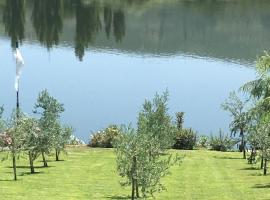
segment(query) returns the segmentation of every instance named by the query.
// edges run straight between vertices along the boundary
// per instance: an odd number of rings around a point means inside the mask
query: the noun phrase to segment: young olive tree
[[[270,159],[270,116],[268,115],[260,120],[260,121],[256,126],[250,133],[249,136],[252,141],[255,142],[257,147],[260,152],[262,160],[261,164],[261,168],[263,168],[263,174],[266,175],[267,171],[267,163]]]
[[[25,135],[21,128],[22,126],[22,121],[24,117],[24,115],[17,109],[16,111],[12,113],[11,118],[5,122],[5,125],[3,129],[4,130],[0,135],[0,141],[2,148],[6,148],[10,151],[5,151],[8,153],[6,158],[8,158],[8,154],[11,153],[12,159],[12,164],[14,179],[16,182],[17,178],[17,173],[16,160],[20,153],[23,149],[25,139]]]
[[[230,125],[231,132],[235,135],[234,136],[238,133],[239,133],[239,137],[241,138],[241,142],[240,147],[241,152],[243,152],[243,158],[246,159],[246,131],[248,124],[248,117],[246,109],[246,102],[244,102],[237,96],[235,92],[232,92],[227,100],[221,105],[224,110],[229,112],[232,118]]]
[[[24,117],[26,118],[22,119],[20,127],[20,132],[24,134],[25,135],[24,139],[23,150],[27,153],[29,160],[30,171],[32,174],[35,173],[34,162],[38,157],[41,153],[41,147],[42,147],[41,143],[42,139],[41,130],[39,127],[39,125],[38,120],[28,117]]]
[[[259,138],[261,133],[258,133],[257,126],[259,123],[261,126],[261,121],[264,121],[265,116],[269,113],[270,109],[270,105],[269,101],[270,97],[270,76],[269,72],[270,68],[270,56],[266,51],[265,54],[259,58],[258,57],[256,69],[257,70],[258,78],[245,84],[241,87],[242,90],[250,95],[251,100],[254,100],[256,105],[255,107],[251,109],[251,118],[250,125],[252,133],[250,137],[249,137],[252,142],[256,145],[258,144],[261,139]],[[261,168],[263,168],[264,158],[263,154],[262,157],[261,164]]]
[[[48,166],[45,156],[45,154],[49,154],[50,150],[52,149],[55,142],[54,140],[54,136],[55,136],[57,131],[59,131],[55,127],[55,125],[60,117],[60,114],[65,111],[64,110],[63,104],[59,103],[54,97],[50,96],[47,90],[43,90],[45,91],[41,91],[39,95],[36,103],[34,109],[34,113],[37,113],[41,115],[40,119],[39,120],[39,126],[41,130],[41,135],[40,139],[41,141],[40,143],[41,153],[43,160],[44,167]]]
[[[54,145],[55,151],[56,161],[59,161],[59,157],[61,152],[65,150],[65,147],[68,143],[71,136],[73,132],[73,129],[70,127],[62,127],[60,123],[59,122],[55,124],[55,130],[53,131],[54,135],[54,142],[53,147]]]
[[[117,159],[117,168],[119,175],[125,178],[125,181],[121,184],[125,186],[131,185],[131,199],[138,198],[140,195],[140,191],[144,198],[148,195],[153,196],[155,192],[162,191],[165,187],[160,183],[161,178],[168,174],[170,166],[176,162],[177,157],[172,160],[172,154],[166,150],[172,146],[174,137],[174,129],[170,117],[167,113],[167,92],[161,96],[156,95],[153,101],[146,101],[143,106],[143,110],[140,112],[138,120],[138,127],[137,131],[131,128],[122,128],[117,138],[115,143]]]
[[[120,182],[121,186],[126,186],[131,185],[131,198],[134,199],[135,197],[135,189],[136,191],[136,195],[137,199],[139,196],[138,177],[138,172],[137,161],[138,153],[140,150],[138,144],[136,143],[142,140],[139,140],[135,130],[131,128],[130,127],[126,128],[123,127],[120,132],[120,133],[117,137],[114,146],[116,147],[117,165],[117,170],[120,176],[125,178],[125,180]]]
[[[169,174],[169,168],[174,162],[171,154],[166,155],[157,154],[160,150],[160,145],[156,143],[156,140],[152,138],[147,135],[138,134],[135,130],[131,128],[126,129],[121,131],[121,133],[116,140],[115,145],[116,149],[117,161],[117,169],[120,176],[124,178],[124,179],[121,183],[122,186],[131,186],[131,199],[139,198],[141,191],[143,198],[150,194],[151,196],[155,195],[153,194],[166,188],[161,183],[161,178]]]
[[[168,104],[167,106],[168,98],[168,90],[161,95],[156,94],[152,101],[145,100],[142,111],[139,114],[137,125],[138,126],[137,133],[141,135],[146,135],[153,140],[155,140],[154,144],[158,144],[160,147],[157,153],[158,155],[162,151],[166,150],[172,147],[176,133],[176,130],[172,123],[172,119],[168,113]]]

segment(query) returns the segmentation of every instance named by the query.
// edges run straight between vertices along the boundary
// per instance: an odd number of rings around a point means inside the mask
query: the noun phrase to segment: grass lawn
[[[18,182],[12,181],[13,175],[10,160],[0,163],[0,199],[7,200],[37,200],[53,200],[72,199],[76,200],[83,199],[96,200],[123,199],[127,199],[130,192],[130,188],[120,188],[119,181],[115,167],[115,158],[113,150],[107,149],[69,148],[67,156],[64,156],[65,161],[56,162],[51,160],[48,168],[42,168],[42,162],[36,161],[37,173],[33,175],[29,174],[29,171],[26,158],[21,157],[18,162]],[[179,153],[186,156],[180,166],[175,166],[171,169],[172,174],[163,180],[168,190],[156,195],[158,200],[176,200],[180,199],[187,200],[191,199],[206,200],[217,199],[240,200],[257,199],[255,200],[270,199],[270,176],[262,176],[262,172],[254,166],[248,165],[246,161],[241,158],[242,154],[238,153],[224,153],[198,150],[199,151],[182,151]]]

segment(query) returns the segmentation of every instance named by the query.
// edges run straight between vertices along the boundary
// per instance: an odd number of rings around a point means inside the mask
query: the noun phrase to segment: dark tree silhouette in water
[[[99,31],[101,30],[102,26],[100,18],[99,6],[98,2],[94,1],[89,4],[85,5],[80,1],[77,1],[75,5],[76,5],[76,26],[75,47],[75,53],[77,57],[81,60],[82,60],[85,52],[85,50],[89,45],[89,44],[93,43],[96,36]]]
[[[118,11],[114,11],[113,16],[113,28],[114,28],[113,30],[116,42],[121,42],[123,37],[125,36],[125,16],[123,11],[121,10],[116,10]]]
[[[16,42],[22,42],[24,38],[24,34],[25,30],[24,28],[25,18],[25,8],[24,10],[25,1],[23,0],[6,0],[6,1],[3,14],[3,22],[5,27],[5,31],[7,34],[11,39],[11,44],[12,48],[16,48]]]
[[[112,10],[110,7],[106,6],[104,8],[104,20],[105,30],[107,38],[111,37],[110,36],[110,35],[112,24],[113,15]]]
[[[43,44],[49,49],[53,47],[55,45],[59,44],[59,35],[61,34],[63,27],[63,25],[61,13],[61,1],[59,0],[35,0],[33,5],[32,18],[33,26],[35,30],[37,37],[41,44]]]

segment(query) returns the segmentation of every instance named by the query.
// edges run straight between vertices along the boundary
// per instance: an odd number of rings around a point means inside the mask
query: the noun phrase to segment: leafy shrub
[[[69,139],[69,140],[68,144],[71,145],[85,145],[85,142],[82,140],[73,135],[71,135]]]
[[[202,148],[208,148],[209,146],[209,137],[204,135],[203,135],[199,136],[199,137],[197,141],[197,147]]]
[[[235,144],[235,142],[232,138],[227,135],[223,134],[221,130],[220,130],[218,135],[216,136],[211,135],[209,143],[211,151],[212,150],[219,151],[223,151],[223,152],[231,150]]]
[[[91,135],[89,146],[92,147],[110,148],[114,147],[113,146],[113,142],[117,136],[118,136],[120,132],[117,126],[113,125],[110,125],[110,126],[106,128],[103,130],[97,132]]]
[[[174,149],[178,149],[191,150],[193,149],[196,143],[196,141],[197,133],[190,128],[191,129],[178,129],[176,135],[175,140],[175,144],[173,146]]]

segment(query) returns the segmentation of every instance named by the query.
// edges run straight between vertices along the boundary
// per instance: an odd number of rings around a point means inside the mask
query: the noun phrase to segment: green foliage
[[[178,149],[193,150],[196,144],[197,133],[190,128],[191,129],[185,129],[177,130],[175,140],[175,142],[173,146],[174,149]]]
[[[137,131],[129,127],[121,129],[121,133],[117,138],[115,145],[117,158],[117,169],[120,175],[124,180],[122,183],[123,186],[131,185],[132,199],[134,199],[136,192],[136,197],[139,197],[139,190],[142,194],[144,198],[149,195],[153,196],[155,192],[158,192],[166,188],[161,182],[161,178],[165,176],[169,173],[169,169],[172,164],[174,164],[177,159],[172,159],[172,155],[166,150],[171,147],[174,141],[175,133],[174,128],[171,122],[171,118],[168,114],[167,101],[168,94],[167,92],[162,95],[156,95],[153,101],[145,101],[142,111],[139,114]]]
[[[267,163],[270,159],[270,149],[269,151],[270,143],[270,118],[269,114],[261,118],[260,119],[256,124],[251,125],[250,129],[249,130],[249,136],[248,138],[253,148],[259,150],[260,155],[262,159],[265,162],[264,173],[266,175],[267,168],[266,170]]]
[[[51,97],[46,90],[40,93],[35,106],[35,113],[41,114],[40,119],[29,117],[22,113],[21,110],[17,109],[13,112],[10,119],[6,121],[2,120],[1,117],[4,108],[0,107],[0,147],[6,150],[7,155],[12,154],[13,161],[14,179],[17,180],[16,167],[16,160],[21,152],[28,154],[31,173],[35,173],[34,166],[34,161],[39,157],[40,153],[43,157],[44,166],[48,165],[45,158],[45,153],[49,154],[52,149],[55,149],[56,153],[56,160],[59,160],[59,156],[60,152],[64,150],[65,146],[69,142],[73,129],[70,127],[63,127],[59,121],[60,113],[64,111],[63,105],[59,103],[55,98]]]
[[[22,128],[21,128],[23,123],[24,115],[19,109],[16,109],[12,114],[10,119],[5,122],[5,127],[4,132],[0,134],[0,138],[1,142],[0,143],[2,147],[2,149],[8,149],[7,153],[12,155],[12,164],[14,179],[16,182],[17,178],[17,174],[16,170],[17,170],[16,164],[16,160],[19,155],[23,149],[24,143],[25,134],[26,133],[22,132]]]
[[[270,126],[268,125],[270,121],[269,113],[270,105],[270,78],[269,74],[270,64],[270,56],[266,51],[265,54],[259,58],[258,57],[257,64],[257,68],[258,77],[256,80],[246,83],[242,88],[242,90],[249,94],[253,101],[255,99],[254,107],[250,109],[248,113],[249,117],[249,121],[248,128],[249,132],[248,139],[253,151],[259,150],[260,155],[262,159],[261,162],[261,168],[264,168],[264,175],[266,175],[267,167],[267,163],[270,157],[269,149],[270,147],[270,142],[269,138],[270,130]],[[251,161],[254,160],[254,156],[250,157]]]
[[[85,145],[85,142],[82,140],[73,135],[71,135],[68,142],[68,145]]]
[[[115,125],[111,125],[101,131],[99,131],[91,135],[89,146],[94,147],[111,148],[113,147],[113,143],[116,138],[119,134],[119,128]]]
[[[176,160],[173,160],[171,154],[163,155],[160,153],[161,149],[160,144],[153,138],[148,135],[142,134],[137,134],[135,130],[131,128],[122,129],[121,133],[118,137],[115,144],[116,148],[117,162],[117,169],[120,176],[124,179],[121,183],[122,186],[132,185],[132,195],[133,197],[136,189],[136,196],[139,197],[139,189],[142,194],[144,198],[149,195],[153,196],[155,192],[159,192],[165,189],[164,185],[160,182],[161,178],[169,174],[169,170],[170,166],[174,164]]]
[[[177,111],[176,116],[177,122],[176,120],[177,125],[176,123],[178,129],[182,129],[183,128],[184,118],[184,112],[178,112]]]
[[[266,51],[265,51],[263,56],[259,57],[257,61],[257,70],[259,74],[263,76],[269,73],[270,67],[270,56],[268,52]]]
[[[177,112],[176,115],[176,126],[174,132],[175,130],[174,142],[172,146],[175,149],[179,149],[192,150],[194,147],[196,143],[196,141],[197,133],[190,128],[189,129],[185,129],[183,128],[184,118],[184,112]]]
[[[209,146],[209,137],[204,135],[203,135],[199,136],[199,137],[197,141],[196,146],[200,148],[208,148]]]
[[[40,145],[42,156],[43,156],[44,166],[48,166],[44,155],[49,154],[52,148],[58,149],[60,141],[56,141],[60,138],[58,134],[62,134],[61,131],[61,126],[60,126],[58,121],[60,117],[60,114],[65,111],[64,110],[63,104],[59,103],[54,97],[50,96],[47,90],[43,90],[45,91],[41,91],[37,99],[37,101],[34,107],[34,113],[37,113],[41,115],[40,119],[39,120],[39,126],[41,130]]]
[[[265,100],[270,97],[270,78],[269,74],[270,64],[270,57],[268,53],[266,51],[265,54],[257,59],[257,64],[256,69],[258,74],[258,78],[256,80],[248,82],[249,83],[244,84],[241,88],[244,92],[249,93],[251,97],[255,98],[257,100]]]
[[[47,90],[44,90],[40,92],[38,96],[37,101],[34,107],[34,113],[42,114],[40,115],[43,117],[41,117],[43,124],[44,122],[46,126],[46,122],[48,123],[59,118],[61,113],[64,112],[65,108],[64,110],[63,104],[59,103],[52,95],[51,97]],[[49,117],[51,120],[48,119]],[[41,111],[41,112],[39,111],[40,109]],[[47,119],[48,121],[46,121]]]
[[[12,153],[17,154],[21,151],[23,150],[24,141],[25,135],[26,133],[22,131],[24,129],[22,129],[24,122],[25,115],[19,110],[14,110],[12,113],[11,117],[5,122],[5,129],[1,136],[4,146],[8,148]]]
[[[71,127],[66,126],[61,127],[63,126],[58,122],[56,122],[54,129],[55,127],[55,129],[53,137],[53,148],[55,149],[56,157],[56,161],[59,161],[59,156],[61,152],[65,150],[65,147],[68,143],[70,138],[73,133],[73,128]]]
[[[4,111],[4,107],[2,106],[0,106],[0,120],[2,117],[2,115]]]
[[[172,123],[171,117],[168,113],[168,108],[167,104],[168,98],[168,90],[161,95],[156,94],[153,100],[151,101],[147,100],[146,99],[142,110],[139,114],[138,121],[137,126],[138,124],[138,128],[137,132],[138,134],[147,135],[155,141],[154,143],[159,144],[160,146],[160,150],[165,150],[169,148],[171,148],[174,143],[175,133],[175,128]]]
[[[21,121],[20,125],[16,128],[20,130],[20,134],[24,135],[23,142],[23,150],[28,154],[29,158],[30,169],[31,173],[34,173],[35,172],[34,165],[34,161],[37,159],[41,152],[41,130],[38,125],[38,120],[28,117],[24,117]]]
[[[248,114],[246,110],[246,103],[248,102],[243,102],[236,94],[235,92],[231,92],[229,98],[221,105],[224,110],[229,112],[232,118],[232,120],[230,124],[231,133],[235,134],[233,135],[235,136],[238,132],[240,139],[241,137],[240,149],[243,153],[243,158],[246,159],[246,141],[247,143],[246,137],[246,133],[249,121]]]
[[[237,96],[235,92],[231,92],[229,97],[221,106],[224,110],[229,112],[232,118],[233,118],[231,123],[230,125],[231,133],[236,134],[238,131],[240,135],[243,134],[246,129],[248,119],[247,118],[247,114],[245,110],[245,106],[246,102],[244,102]]]
[[[0,135],[4,130],[5,125],[4,124],[4,119],[3,121],[2,116],[4,111],[4,107],[2,106],[0,106]]]
[[[41,134],[41,130],[38,125],[38,120],[34,119],[36,118],[25,117],[20,120],[20,124],[17,127],[18,131],[19,129],[20,134],[24,136],[23,139],[23,149],[27,151],[32,151],[34,154],[34,152],[38,155],[40,152],[40,145],[39,145]],[[36,155],[35,157],[37,157]]]
[[[218,135],[217,136],[215,135],[213,136],[212,134],[210,137],[209,145],[211,150],[220,151],[228,151],[232,149],[235,144],[235,141],[231,139],[228,135],[226,135],[220,130]]]

